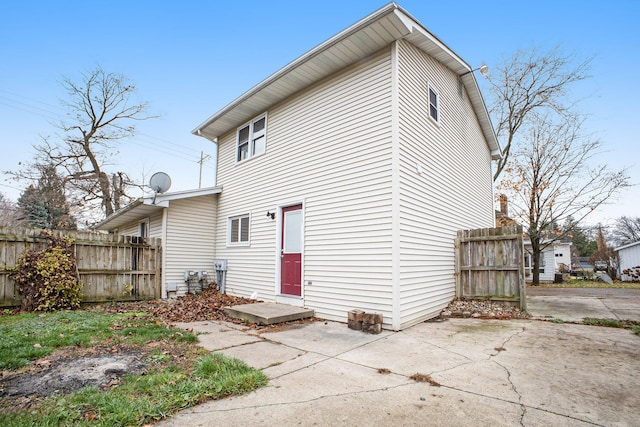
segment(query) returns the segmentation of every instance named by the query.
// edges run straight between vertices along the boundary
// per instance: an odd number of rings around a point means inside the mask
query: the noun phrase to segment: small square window
[[[228,241],[229,245],[249,245],[249,226],[250,222],[248,214],[244,215],[229,218],[228,228],[229,232]]]
[[[439,111],[439,96],[436,90],[430,86],[429,86],[428,90],[429,94],[429,114],[432,119],[439,123],[440,114]]]

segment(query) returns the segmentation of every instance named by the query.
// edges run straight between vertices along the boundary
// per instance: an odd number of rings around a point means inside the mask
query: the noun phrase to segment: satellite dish
[[[170,188],[171,184],[171,179],[167,173],[161,172],[156,172],[151,176],[149,184],[153,191],[154,191],[153,204],[155,204],[157,195],[166,192]]]
[[[167,173],[161,172],[157,172],[151,176],[149,184],[151,188],[156,194],[160,194],[166,192],[171,186],[171,179]]]

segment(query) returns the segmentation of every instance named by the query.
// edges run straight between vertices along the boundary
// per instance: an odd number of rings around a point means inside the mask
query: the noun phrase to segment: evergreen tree
[[[598,249],[597,242],[592,237],[592,230],[580,226],[570,217],[563,228],[572,230],[568,233],[572,240],[572,247],[578,257],[590,257]]]
[[[55,166],[51,165],[38,165],[40,177],[36,185],[31,185],[25,189],[18,200],[18,205],[24,213],[28,225],[35,228],[50,229],[58,229],[73,230],[77,229],[77,224],[75,219],[70,213],[70,209],[66,199],[63,180],[57,172]]]

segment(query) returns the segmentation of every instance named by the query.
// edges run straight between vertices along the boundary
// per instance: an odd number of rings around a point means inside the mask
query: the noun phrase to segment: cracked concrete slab
[[[408,333],[396,333],[362,347],[348,351],[338,356],[341,360],[345,360],[374,368],[383,368],[408,376],[418,373],[427,373],[444,370],[463,364],[474,362],[471,358],[464,354],[457,354],[443,344],[435,344],[421,337]],[[415,327],[417,331],[421,327]],[[397,351],[402,348],[402,352]]]
[[[300,350],[276,343],[270,342],[265,340],[261,341],[248,343],[242,346],[237,346],[218,351],[227,356],[241,359],[249,366],[259,369],[265,369],[271,367],[280,365],[286,362],[300,357],[306,353],[304,350]]]
[[[266,339],[296,348],[329,356],[334,356],[381,339],[393,333],[389,331],[383,331],[379,334],[375,335],[364,333],[360,331],[348,329],[344,324],[337,322],[330,322],[321,321],[307,324],[303,327],[274,332],[267,332],[263,334]]]
[[[640,289],[600,288],[557,288],[527,287],[527,309],[534,318],[543,319],[557,318],[567,322],[581,323],[585,317],[595,318],[640,321]]]
[[[239,329],[238,325],[228,322],[200,321],[199,322],[183,323],[175,323],[176,327],[191,331],[198,335],[200,345],[204,348],[210,351],[214,351],[261,341],[263,339],[256,335],[252,331],[248,334],[246,330]]]
[[[571,298],[550,296],[527,297],[527,310],[534,318],[541,319],[559,319],[568,322],[575,322],[580,323],[585,317],[600,318],[615,318],[615,316],[611,311],[599,298],[587,297],[575,297]]]
[[[270,379],[268,386],[246,395],[209,402],[178,414],[159,424],[163,426],[266,425],[445,425],[449,426],[484,425],[560,426],[603,425],[640,425],[640,396],[637,392],[640,381],[640,338],[628,330],[581,325],[522,320],[450,319],[444,322],[422,323],[401,332],[384,332],[380,335],[369,335],[350,330],[344,324],[333,322],[316,322],[299,327],[255,335],[255,331],[230,330],[223,323],[217,332],[209,326],[209,334],[220,335],[219,342],[236,333],[248,334],[248,339],[258,341],[224,347],[223,353],[237,357],[254,366],[263,367]],[[441,386],[416,381],[409,378],[414,372],[428,375]]]
[[[325,360],[329,357],[314,353],[305,352],[303,355],[286,361],[280,364],[268,367],[262,371],[271,379],[276,378],[301,370]]]
[[[640,365],[640,339],[627,330],[577,325],[558,325],[543,323],[535,323],[535,334],[524,334],[514,339],[506,351],[499,355],[500,363],[511,371],[511,379],[522,396],[522,401],[526,406],[568,415],[596,424],[615,424],[640,425],[640,414],[631,409],[640,405],[637,387],[640,382],[640,375],[637,370]]]

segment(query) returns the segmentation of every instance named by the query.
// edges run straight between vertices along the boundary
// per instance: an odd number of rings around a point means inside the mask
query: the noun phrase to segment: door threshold
[[[289,295],[281,294],[283,295],[276,295],[275,299],[276,303],[292,305],[293,306],[299,307],[303,307],[304,305],[304,301],[302,297],[301,296]]]

